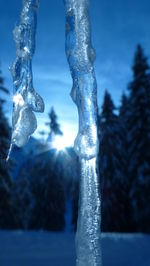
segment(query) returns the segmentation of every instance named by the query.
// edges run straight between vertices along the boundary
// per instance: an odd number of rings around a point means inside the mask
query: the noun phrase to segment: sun
[[[52,147],[58,151],[65,151],[65,148],[72,146],[72,143],[70,142],[70,138],[69,138],[65,135],[61,136],[55,136],[54,140],[52,142]]]
[[[62,137],[58,136],[56,136],[52,143],[52,147],[56,149],[58,151],[64,151],[65,149],[65,144]]]

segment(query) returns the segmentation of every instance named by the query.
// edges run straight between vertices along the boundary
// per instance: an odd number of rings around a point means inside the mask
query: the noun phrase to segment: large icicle
[[[98,266],[102,265],[101,258],[101,239],[100,226],[101,222],[100,201],[100,195],[99,178],[97,172],[96,161],[98,144],[97,133],[97,87],[93,64],[95,57],[95,53],[92,47],[91,42],[90,22],[89,15],[89,0],[64,0],[66,13],[66,53],[73,81],[73,86],[71,94],[73,100],[77,106],[79,115],[79,131],[76,139],[74,148],[79,156],[81,161],[80,192],[79,205],[78,222],[76,238],[76,251],[77,255],[76,266]]]
[[[14,144],[20,147],[26,144],[30,136],[35,130],[37,127],[37,122],[34,112],[44,112],[44,103],[42,99],[35,91],[33,87],[32,66],[32,59],[35,49],[35,38],[37,18],[37,11],[39,4],[39,0],[23,0],[23,6],[20,18],[20,24],[14,28],[14,38],[16,45],[16,57],[12,66],[10,70],[12,74],[14,87],[13,92],[13,107],[12,130],[12,135],[11,146]]]

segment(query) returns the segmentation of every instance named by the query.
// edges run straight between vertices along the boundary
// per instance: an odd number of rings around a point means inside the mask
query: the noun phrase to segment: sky
[[[92,42],[96,51],[97,57],[95,63],[95,67],[98,89],[98,104],[100,109],[103,99],[104,92],[106,88],[111,94],[115,104],[119,106],[122,92],[126,91],[127,85],[132,80],[132,72],[131,68],[136,47],[139,42],[142,45],[149,59],[150,53],[150,0],[143,0],[90,0],[90,8],[92,31]],[[45,102],[45,113],[38,115],[38,128],[34,136],[39,137],[38,132],[42,130],[48,130],[44,123],[48,121],[48,113],[51,107],[53,106],[58,116],[58,120],[69,144],[72,144],[78,129],[78,116],[76,106],[72,101],[70,95],[72,84],[68,65],[66,60],[64,44],[65,44],[65,15],[64,11],[63,0],[41,0],[38,15],[38,20],[36,40],[36,49],[33,61],[34,86],[36,91],[42,96]],[[22,4],[22,0],[0,0],[0,57],[1,67],[5,81],[5,85],[9,88],[11,95],[7,100],[6,111],[11,122],[12,103],[12,79],[8,68],[12,63],[15,57],[15,47],[12,34],[13,28],[19,20],[19,14]]]

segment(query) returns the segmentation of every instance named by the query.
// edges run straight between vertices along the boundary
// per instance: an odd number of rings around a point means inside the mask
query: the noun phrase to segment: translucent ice
[[[44,112],[44,103],[42,99],[34,89],[33,85],[32,68],[32,59],[35,49],[35,38],[37,18],[37,11],[39,4],[39,0],[23,0],[23,7],[21,12],[20,21],[19,25],[16,26],[13,32],[16,46],[16,57],[11,68],[10,69],[12,74],[13,80],[13,95],[13,107],[12,130],[12,137],[11,144],[14,144],[20,147],[26,144],[31,134],[35,131],[37,127],[37,123],[35,115],[33,112]]]
[[[95,57],[95,52],[91,44],[91,37],[89,13],[89,0],[64,0],[66,15],[66,53],[73,81],[73,86],[71,94],[73,100],[77,106],[79,115],[79,131],[75,141],[74,148],[80,159],[81,163],[80,190],[78,222],[76,238],[76,251],[77,255],[76,266],[101,266],[101,255],[100,226],[101,222],[100,203],[100,197],[99,178],[97,174],[96,163],[97,150],[98,146],[97,129],[97,87],[93,64]]]
[[[100,211],[99,184],[97,181],[97,174],[95,170],[96,168],[96,158],[94,158],[89,160],[81,159],[81,165],[80,188],[80,192],[79,196],[80,200],[80,208],[78,216],[77,232],[76,237],[76,247],[77,259],[76,266],[101,266],[101,251],[100,224],[101,221],[100,216]]]
[[[15,96],[15,102],[19,101],[20,102],[14,105],[13,116],[13,122],[12,127],[13,125],[12,138],[12,144],[14,144],[18,146],[19,147],[21,147],[27,143],[30,136],[35,130],[37,127],[37,122],[34,114],[30,108],[25,104],[24,103],[23,97],[20,94],[16,95]]]
[[[79,115],[79,132],[75,141],[75,149],[78,155],[83,158],[92,158],[96,156],[97,152],[97,127],[96,123],[97,117],[97,88],[95,76],[93,67],[93,63],[95,58],[95,52],[91,44],[90,26],[89,17],[89,0],[65,0],[66,14],[66,53],[70,68],[71,73],[73,78],[73,86],[71,94],[73,100],[76,104],[78,109]]]

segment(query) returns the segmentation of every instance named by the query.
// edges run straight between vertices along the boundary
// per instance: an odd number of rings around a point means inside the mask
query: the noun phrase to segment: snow
[[[68,266],[75,266],[75,256],[74,233],[50,233],[41,231],[37,232],[10,231],[0,231],[0,266]],[[102,233],[102,246],[103,266],[150,266],[150,235],[134,234],[124,234],[106,233]]]

